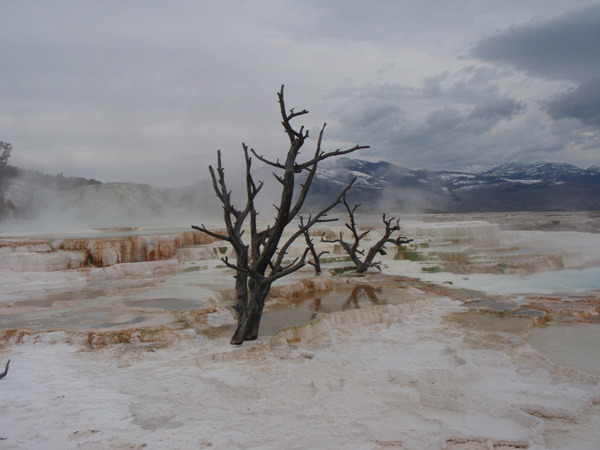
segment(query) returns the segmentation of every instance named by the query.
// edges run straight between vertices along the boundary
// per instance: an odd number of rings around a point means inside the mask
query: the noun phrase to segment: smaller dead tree
[[[359,233],[355,219],[355,211],[361,204],[356,204],[351,209],[348,204],[344,194],[343,202],[349,217],[349,223],[344,224],[352,232],[353,242],[346,242],[343,237],[343,232],[340,232],[339,238],[330,240],[322,236],[322,242],[337,243],[346,251],[356,266],[358,274],[366,272],[369,268],[374,267],[381,270],[381,262],[374,261],[377,254],[386,255],[385,245],[389,243],[398,246],[412,242],[412,240],[402,236],[393,237],[394,233],[399,232],[401,228],[398,220],[394,217],[387,219],[385,213],[382,216],[382,220],[385,226],[385,229],[381,238],[371,246],[367,253],[360,249],[360,242],[369,234],[371,230],[369,230]]]
[[[329,253],[329,251],[325,251],[317,252],[311,237],[308,229],[304,228],[304,221],[302,216],[298,216],[300,217],[300,227],[304,230],[303,233],[308,250],[313,260],[306,263],[314,267],[316,276],[322,273],[320,262],[322,255]],[[338,219],[332,219],[328,220],[326,219],[322,219],[321,222],[326,222],[335,221]]]

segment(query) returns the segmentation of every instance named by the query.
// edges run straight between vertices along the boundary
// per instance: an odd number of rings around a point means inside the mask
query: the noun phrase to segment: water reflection
[[[23,299],[4,309],[0,315],[0,329],[11,329],[25,327],[41,330],[59,327],[77,329],[108,328],[127,325],[143,326],[146,321],[157,316],[169,311],[196,310],[215,302],[223,304],[223,297],[219,294],[210,299],[210,290],[175,281],[171,278],[149,285],[132,285],[128,283],[107,283],[82,289],[67,290],[60,293],[49,293],[42,297]],[[269,303],[261,321],[261,336],[273,335],[280,328],[308,323],[327,313],[362,308],[373,305],[396,304],[411,301],[410,295],[398,283],[373,284],[362,283],[337,287],[325,294],[315,295],[310,293],[299,299],[280,300]]]
[[[361,308],[374,305],[399,304],[414,300],[402,287],[393,286],[362,284],[357,284],[350,287],[342,287],[333,289],[327,295],[305,299],[294,302],[295,307],[311,311],[314,317],[321,313],[327,313]]]
[[[270,336],[275,334],[277,330],[285,327],[301,325],[312,321],[327,313],[358,309],[375,305],[398,304],[405,303],[415,300],[414,296],[408,295],[405,290],[397,286],[375,286],[367,284],[358,284],[350,287],[341,287],[335,288],[326,295],[316,296],[308,296],[302,299],[270,305],[263,315],[261,322],[261,336]]]
[[[355,285],[346,300],[341,303],[337,301],[337,297],[335,291],[324,298],[320,297],[312,300],[312,313],[311,320],[314,320],[320,312],[326,313],[328,312],[343,311],[353,309],[359,309],[362,303],[363,308],[366,305],[364,299],[367,299],[371,305],[377,305],[388,303],[382,300],[377,296],[383,294],[383,286],[374,287],[370,285]]]
[[[378,305],[387,303],[379,299],[377,294],[381,294],[383,292],[383,288],[380,286],[376,288],[372,286],[368,285],[356,285],[353,289],[345,304],[343,309],[357,309],[361,307],[359,300],[366,298],[374,305]]]

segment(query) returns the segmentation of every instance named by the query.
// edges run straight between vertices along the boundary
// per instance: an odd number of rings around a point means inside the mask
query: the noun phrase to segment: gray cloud
[[[499,144],[491,142],[498,140],[498,135],[494,136],[495,129],[502,120],[509,120],[525,110],[522,103],[507,97],[499,97],[494,99],[480,103],[465,113],[455,108],[447,107],[431,111],[421,125],[409,128],[401,127],[389,138],[388,147],[412,156],[413,160],[412,165],[420,165],[438,168],[446,168],[460,161],[464,168],[472,163],[473,151],[480,152],[482,148],[488,148],[487,158],[493,158],[499,147],[493,152],[492,147]],[[479,154],[479,162],[483,163]]]
[[[339,118],[339,122],[347,127],[364,130],[370,134],[380,133],[392,127],[400,121],[402,114],[401,110],[398,105],[388,101],[369,99],[361,103],[361,108],[342,113]]]
[[[546,105],[546,110],[551,117],[556,120],[567,118],[577,119],[584,124],[600,128],[600,78],[596,78],[579,86],[578,88],[567,91],[549,100]]]
[[[490,123],[483,129],[488,129],[502,119],[506,119],[510,120],[515,114],[522,113],[525,109],[524,103],[509,97],[496,97],[479,104],[467,116],[469,122],[480,122],[482,121]]]
[[[530,22],[524,25],[514,26],[476,43],[472,50],[472,55],[477,58],[494,63],[504,63],[545,79],[554,80],[560,79],[581,82],[588,80],[600,73],[600,4],[598,4],[560,15],[552,19],[538,22]]]
[[[470,65],[453,73],[447,71],[432,77],[426,77],[423,81],[423,85],[421,95],[433,99],[443,100],[449,102],[456,102],[472,104],[478,104],[484,99],[496,98],[500,95],[498,82],[506,77],[510,76],[510,72],[499,70],[498,68]]]
[[[476,160],[483,164],[501,162],[519,153],[521,159],[553,157],[561,150],[571,163],[583,165],[598,163],[597,155],[589,150],[598,138],[582,138],[578,121],[554,121],[539,105],[539,99],[558,95],[570,85],[530,78],[514,61],[509,68],[465,57],[469,43],[495,29],[507,30],[490,38],[488,47],[512,30],[523,33],[552,25],[560,32],[562,20],[574,24],[582,12],[564,13],[570,8],[584,6],[589,0],[529,0],[462,0],[449,4],[446,0],[368,2],[344,0],[298,2],[289,0],[163,2],[151,0],[120,2],[59,2],[6,0],[0,18],[0,138],[15,145],[11,161],[22,167],[110,181],[131,181],[162,186],[181,186],[207,176],[207,165],[214,161],[215,151],[221,148],[228,173],[234,174],[240,162],[242,140],[266,156],[278,157],[288,144],[280,128],[275,92],[285,82],[288,107],[307,108],[312,112],[300,120],[315,138],[323,121],[329,123],[325,136],[327,149],[358,142],[374,146],[357,157],[381,158],[415,167],[460,168]],[[565,114],[555,96],[552,111],[555,118]],[[595,50],[582,49],[576,61]],[[588,34],[576,31],[579,41]],[[538,28],[530,20],[538,17]]]
[[[361,88],[347,89],[343,96],[346,100],[334,115],[339,117],[333,128],[336,138],[372,144],[370,157],[390,160],[413,168],[428,167],[434,169],[462,168],[474,164],[474,160],[483,165],[493,163],[506,156],[505,141],[520,125],[510,123],[517,117],[524,115],[527,110],[526,103],[502,92],[500,85],[509,76],[508,72],[486,67],[469,66],[454,72],[447,71],[424,79],[421,87],[409,89],[402,85],[380,84],[370,84]]]

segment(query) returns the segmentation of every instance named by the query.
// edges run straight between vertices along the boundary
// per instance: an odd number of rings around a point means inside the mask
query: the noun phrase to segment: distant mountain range
[[[343,157],[322,162],[305,205],[314,210],[330,202],[341,189],[355,177],[356,181],[348,196],[349,203],[362,203],[361,212],[458,212],[555,211],[600,210],[600,166],[596,165],[585,169],[562,163],[534,163],[512,162],[474,173],[455,171],[412,170],[383,161],[373,162]],[[11,211],[2,211],[2,217],[42,219],[62,227],[93,224],[99,226],[172,223],[178,217],[185,225],[190,220],[218,220],[220,207],[208,180],[177,189],[168,189],[133,183],[105,183],[85,179],[22,173],[19,177],[11,178],[5,197],[10,201]],[[276,201],[269,193],[275,193],[277,185],[266,187],[258,200],[261,207],[266,208]],[[269,167],[256,170],[254,179],[275,183]],[[231,185],[234,195],[244,192],[243,177],[231,177]]]
[[[412,170],[386,162],[371,162],[348,158],[339,158],[326,165],[319,171],[313,186],[312,197],[315,202],[321,204],[326,193],[330,193],[356,177],[356,182],[349,195],[350,201],[362,203],[364,208],[372,210],[401,210],[407,212],[479,212],[524,210],[547,211],[558,210],[563,211],[600,209],[600,165],[582,169],[565,163],[534,163],[512,162],[474,173],[449,171]]]
[[[581,169],[575,166],[564,163],[551,163],[537,162],[533,163],[511,162],[480,172],[480,175],[493,176],[510,180],[544,180],[559,183],[576,183],[574,184],[597,183],[600,181],[600,165],[591,166],[586,169]]]

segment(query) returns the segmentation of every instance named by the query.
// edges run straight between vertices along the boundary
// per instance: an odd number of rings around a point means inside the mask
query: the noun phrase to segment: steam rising
[[[208,176],[195,184],[176,189],[159,188],[144,184],[124,183],[97,183],[62,189],[58,185],[50,186],[42,184],[26,174],[17,179],[12,179],[6,196],[18,211],[0,222],[0,233],[131,227],[159,227],[186,228],[193,224],[203,224],[217,227],[222,226],[222,205],[216,196]],[[270,221],[275,213],[274,205],[279,203],[281,190],[270,169],[265,167],[254,170],[256,184],[263,180],[264,186],[255,201],[260,220]],[[240,207],[246,204],[245,174],[234,169],[230,171],[226,169],[226,180],[235,205]]]
[[[131,227],[147,226],[152,227],[188,227],[192,224],[203,222],[208,225],[217,223],[220,211],[210,185],[205,182],[179,189],[158,188],[147,185],[127,183],[109,183],[81,186],[70,189],[57,189],[28,182],[28,179],[21,179],[12,180],[7,196],[11,200],[17,211],[11,218],[0,222],[0,232],[31,231],[48,231],[96,228]]]

